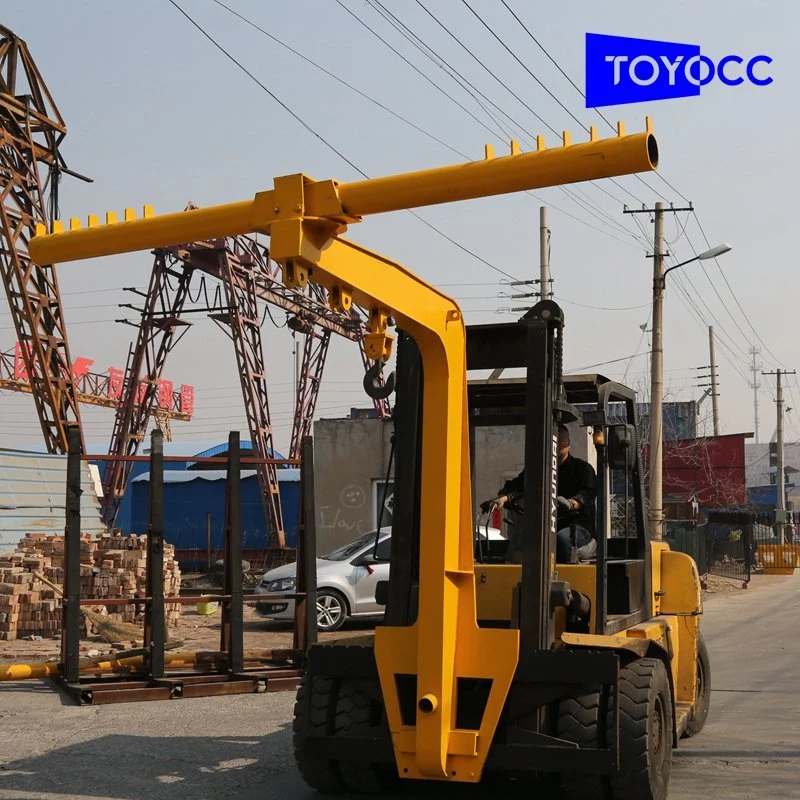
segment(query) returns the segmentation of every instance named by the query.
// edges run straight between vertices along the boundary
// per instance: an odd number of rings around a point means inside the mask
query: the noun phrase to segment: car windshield
[[[343,546],[322,557],[324,560],[339,561],[344,561],[350,558],[361,549],[371,542],[375,541],[375,531],[363,535],[354,541]]]

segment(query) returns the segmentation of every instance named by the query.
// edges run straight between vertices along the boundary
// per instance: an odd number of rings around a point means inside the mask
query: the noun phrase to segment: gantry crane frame
[[[67,453],[67,426],[80,424],[79,398],[72,375],[67,333],[55,265],[32,262],[27,247],[36,227],[49,219],[48,208],[56,210],[59,175],[66,170],[58,149],[66,134],[66,125],[24,41],[10,30],[0,24],[0,274],[6,293],[17,339],[20,343],[34,403],[48,453]]]

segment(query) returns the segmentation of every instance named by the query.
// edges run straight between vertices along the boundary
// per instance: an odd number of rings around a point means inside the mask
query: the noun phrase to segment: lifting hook
[[[370,398],[380,400],[388,398],[395,389],[396,375],[394,371],[390,373],[382,386],[380,380],[384,364],[383,360],[380,359],[375,361],[373,365],[368,368],[364,377],[363,386],[366,393]]]

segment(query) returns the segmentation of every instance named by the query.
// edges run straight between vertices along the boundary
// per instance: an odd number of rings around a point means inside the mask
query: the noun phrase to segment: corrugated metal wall
[[[206,552],[207,540],[207,515],[211,513],[211,546],[216,551],[223,547],[225,510],[225,472],[221,470],[188,471],[173,471],[164,474],[165,516],[165,540],[181,551],[196,551],[200,556]],[[266,546],[267,540],[260,487],[254,470],[242,470],[241,513],[242,548],[258,550]],[[300,490],[299,469],[279,469],[278,474],[287,545],[291,547],[296,546],[300,503]],[[122,532],[141,534],[147,530],[149,499],[149,472],[134,478],[128,489],[132,509],[130,527]]]
[[[41,454],[15,450],[0,449],[0,550],[13,548],[27,532],[42,532],[63,534],[65,525],[66,456]],[[87,463],[82,474],[83,493],[81,499],[82,531],[94,533],[105,530],[101,520],[100,505]]]

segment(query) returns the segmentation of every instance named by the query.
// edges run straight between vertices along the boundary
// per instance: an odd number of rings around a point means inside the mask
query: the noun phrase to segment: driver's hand
[[[490,513],[494,509],[502,509],[508,501],[508,497],[502,494],[501,496],[485,501],[480,505],[481,511],[486,514]]]
[[[562,496],[557,496],[557,502],[562,512],[567,512],[572,511],[572,505],[571,501],[566,498]]]

